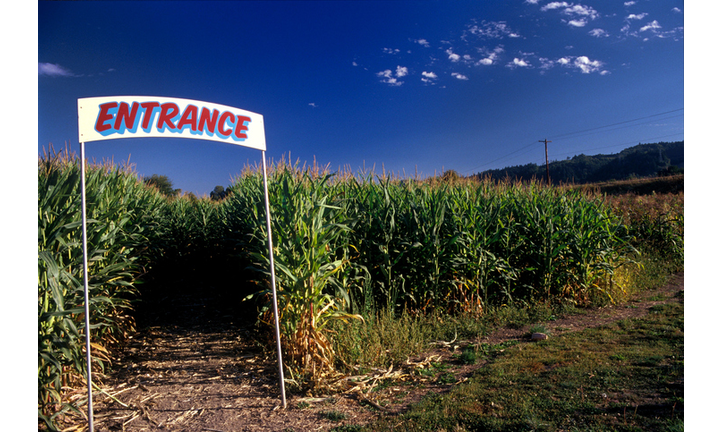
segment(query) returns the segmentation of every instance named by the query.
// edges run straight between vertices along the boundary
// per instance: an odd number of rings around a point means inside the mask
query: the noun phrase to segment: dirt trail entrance
[[[102,431],[274,431],[324,431],[344,425],[364,424],[372,420],[381,412],[354,393],[318,398],[287,394],[288,409],[281,408],[275,359],[274,355],[266,355],[256,342],[249,322],[234,322],[235,317],[221,299],[184,296],[172,300],[172,316],[158,317],[143,324],[143,328],[127,347],[123,355],[113,366],[114,371],[102,380],[101,387],[108,393],[95,396],[95,431]],[[653,292],[647,292],[634,304],[599,309],[583,315],[554,320],[555,335],[602,325],[618,320],[642,316],[654,305],[675,300],[675,295],[684,289],[684,275],[680,272],[665,286]],[[420,381],[387,386],[375,395],[386,403],[386,412],[401,412],[410,404],[429,392],[447,391],[455,382]],[[509,340],[524,340],[528,329],[501,329],[485,338],[484,342],[497,343]],[[483,364],[455,367],[451,370],[459,383]],[[452,350],[441,347],[415,360],[436,356],[437,361],[451,361]],[[84,425],[78,424],[76,430],[82,430]]]

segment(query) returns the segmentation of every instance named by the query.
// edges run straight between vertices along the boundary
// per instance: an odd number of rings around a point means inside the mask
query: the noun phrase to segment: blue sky
[[[451,168],[464,175],[506,166],[544,162],[543,138],[549,139],[549,160],[560,160],[579,154],[613,153],[639,143],[684,140],[684,2],[663,0],[554,2],[543,0],[475,1],[423,1],[117,2],[38,2],[38,151],[47,146],[78,148],[77,99],[90,96],[145,95],[194,99],[232,106],[264,115],[268,159],[290,154],[291,159],[357,171],[365,167],[408,175],[429,176]],[[260,162],[260,152],[226,144],[184,139],[137,138],[87,143],[88,158],[132,162],[140,175],[166,174],[179,189],[207,195],[216,185],[226,186],[245,165]]]

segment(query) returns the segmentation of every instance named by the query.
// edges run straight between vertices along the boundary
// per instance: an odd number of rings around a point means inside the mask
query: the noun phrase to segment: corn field
[[[83,254],[81,238],[80,168],[77,159],[66,153],[47,154],[39,162],[38,189],[38,402],[39,417],[50,427],[55,416],[74,406],[64,402],[63,395],[67,389],[77,387],[86,375],[84,335],[84,313]],[[89,283],[93,368],[102,371],[109,360],[108,350],[120,340],[135,330],[130,308],[138,293],[134,281],[142,270],[142,256],[148,232],[152,229],[154,214],[162,199],[159,193],[144,187],[134,174],[126,169],[107,164],[90,167],[86,174],[88,211],[87,216]]]
[[[649,227],[630,210],[622,211],[600,196],[567,188],[548,188],[537,182],[531,184],[403,179],[366,172],[354,174],[291,164],[283,160],[268,167],[275,266],[284,359],[289,379],[319,385],[337,372],[331,323],[361,321],[379,312],[423,314],[433,311],[480,314],[492,306],[541,301],[612,302],[624,295],[628,288],[617,270],[633,264],[646,243],[640,242],[650,229],[666,244],[675,244],[674,256],[683,257],[683,221],[679,212],[659,214],[666,222]],[[183,197],[169,200],[141,182],[131,170],[96,164],[89,169],[87,177],[93,358],[100,370],[108,362],[108,351],[135,329],[130,308],[143,290],[142,281],[204,268],[202,274],[219,276],[226,288],[247,298],[238,308],[257,307],[259,323],[272,323],[269,268],[262,171],[249,166],[232,182],[230,195],[221,202]],[[52,430],[55,417],[83,402],[69,399],[68,391],[84,381],[82,253],[80,234],[79,166],[76,156],[49,153],[39,160],[38,211],[39,358],[38,363],[38,415]]]

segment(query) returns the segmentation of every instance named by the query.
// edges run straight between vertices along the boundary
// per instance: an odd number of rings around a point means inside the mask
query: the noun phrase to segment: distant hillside
[[[550,161],[549,168],[552,184],[571,183],[579,184],[674,174],[682,172],[684,165],[684,141],[676,142],[663,142],[652,144],[641,144],[626,149],[617,154],[613,154],[589,156],[582,154],[563,161]],[[470,176],[473,177],[500,180],[508,178],[518,180],[526,181],[534,179],[546,181],[546,165],[528,164],[486,171]]]

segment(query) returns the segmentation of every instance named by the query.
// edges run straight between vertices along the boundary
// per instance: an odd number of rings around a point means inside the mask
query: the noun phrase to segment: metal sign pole
[[[89,432],[94,432],[93,419],[92,383],[91,370],[91,357],[90,334],[90,320],[89,299],[88,276],[88,265],[87,232],[85,180],[85,145],[83,141],[80,143],[81,185],[81,200],[83,260],[84,301],[86,350],[88,401],[88,420]]]
[[[286,403],[285,386],[283,370],[282,349],[281,344],[279,318],[277,297],[273,248],[273,244],[271,228],[270,205],[269,198],[266,163],[265,151],[262,151],[262,163],[265,199],[266,219],[268,238],[268,242],[272,290],[273,294],[273,304],[277,349],[280,389],[283,408],[285,409],[287,405]]]

